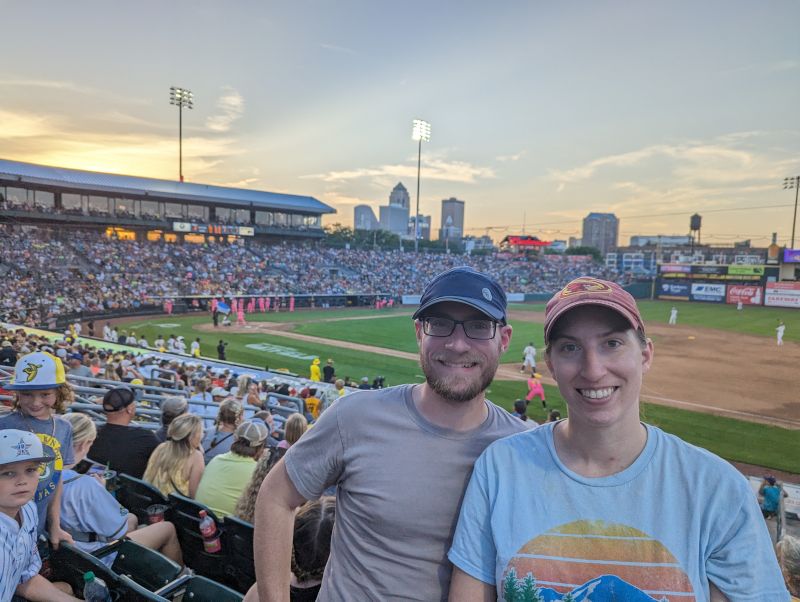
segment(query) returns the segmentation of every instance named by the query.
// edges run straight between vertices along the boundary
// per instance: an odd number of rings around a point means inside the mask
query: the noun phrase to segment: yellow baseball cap
[[[34,352],[24,356],[17,361],[12,382],[4,387],[9,390],[42,390],[56,388],[66,382],[64,366],[59,358],[47,352]]]

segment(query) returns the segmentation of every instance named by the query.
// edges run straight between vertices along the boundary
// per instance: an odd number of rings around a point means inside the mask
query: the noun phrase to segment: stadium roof
[[[337,213],[334,208],[312,197],[176,181],[104,173],[41,165],[0,159],[0,179],[15,180],[22,183],[41,184],[68,189],[99,191],[111,194],[145,196],[163,200],[199,201],[251,206],[267,209],[297,211],[316,214]]]
[[[552,243],[548,241],[541,241],[537,236],[523,235],[508,235],[500,242],[512,246],[539,247],[550,246]]]

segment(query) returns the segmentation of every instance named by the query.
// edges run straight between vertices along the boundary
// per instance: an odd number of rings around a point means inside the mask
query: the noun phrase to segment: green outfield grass
[[[367,353],[260,333],[233,334],[221,327],[213,333],[195,331],[193,326],[210,323],[207,315],[184,317],[163,317],[126,324],[126,330],[144,334],[152,344],[159,333],[166,337],[170,334],[183,335],[188,342],[199,336],[203,355],[216,358],[215,348],[219,338],[229,341],[227,360],[274,369],[284,368],[306,377],[311,357],[334,358],[337,376],[349,376],[356,380],[362,377],[385,376],[389,385],[423,381],[418,362],[384,355]],[[725,458],[800,474],[800,437],[796,431],[652,404],[644,404],[642,412],[646,421]],[[250,316],[249,321],[272,320],[297,322],[296,331],[329,339],[349,341],[414,353],[417,349],[410,317],[403,315],[362,320],[318,321],[338,317],[377,316],[375,310],[316,310],[310,311]],[[683,304],[679,306],[679,322],[736,330],[738,314],[735,307],[697,304]],[[531,339],[541,348],[541,324],[516,323],[511,349],[504,357],[504,361],[519,362],[523,346]],[[526,395],[526,384],[521,381],[495,381],[490,387],[489,398],[510,411],[514,400]],[[641,307],[647,321],[651,315],[656,322],[665,311],[667,318],[671,302],[644,302]],[[556,387],[545,386],[549,408],[559,409],[565,417],[565,404]],[[762,311],[761,323],[772,319],[774,308],[748,308],[745,312],[748,318]],[[529,407],[529,415],[538,421],[544,420],[545,414],[537,398]],[[275,346],[266,351],[246,347],[255,343]],[[164,323],[178,323],[177,327],[159,328]],[[784,317],[787,324],[787,338],[793,322]],[[781,310],[792,316],[797,312]]]

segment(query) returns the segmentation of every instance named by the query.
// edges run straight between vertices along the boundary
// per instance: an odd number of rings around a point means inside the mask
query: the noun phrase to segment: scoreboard
[[[173,222],[173,230],[176,232],[218,235],[254,236],[255,232],[253,227],[247,226],[241,226],[218,224],[210,224],[179,222]]]

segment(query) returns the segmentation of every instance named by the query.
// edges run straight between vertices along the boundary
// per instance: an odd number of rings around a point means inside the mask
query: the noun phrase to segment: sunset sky
[[[691,213],[703,214],[703,241],[724,244],[749,238],[757,245],[768,245],[772,231],[786,245],[791,233],[794,192],[781,189],[784,176],[800,175],[800,3],[793,1],[507,1],[386,2],[382,0],[190,2],[0,2],[5,22],[0,42],[0,158],[150,177],[178,179],[177,109],[169,104],[169,86],[182,86],[194,91],[196,109],[184,112],[184,172],[188,181],[315,196],[339,210],[324,222],[352,224],[355,204],[383,205],[399,180],[415,195],[417,148],[410,135],[412,118],[429,120],[433,139],[422,147],[421,211],[439,228],[441,199],[453,196],[466,201],[466,233],[502,236],[524,232],[550,240],[580,235],[581,219],[590,211],[614,211],[621,219],[620,244],[637,234],[686,234]]]

